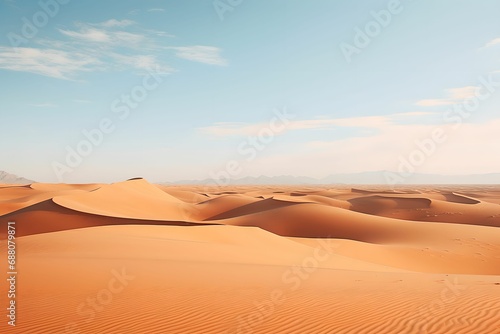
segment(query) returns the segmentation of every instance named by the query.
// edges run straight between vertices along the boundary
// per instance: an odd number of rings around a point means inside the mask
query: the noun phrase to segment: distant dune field
[[[2,254],[6,254],[7,222],[15,222],[18,263],[17,325],[7,332],[28,334],[113,333],[242,334],[256,333],[347,334],[500,334],[500,188],[492,186],[409,186],[393,190],[380,186],[332,187],[324,186],[236,186],[220,187],[188,186],[157,186],[139,178],[120,183],[73,185],[62,184],[0,185],[0,229]],[[6,305],[7,282],[0,283],[2,305]]]

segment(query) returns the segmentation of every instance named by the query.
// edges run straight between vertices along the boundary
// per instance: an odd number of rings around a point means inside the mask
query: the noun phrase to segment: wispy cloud
[[[134,21],[112,19],[99,23],[77,23],[77,30],[60,29],[59,31],[64,35],[71,38],[70,44],[79,49],[83,48],[92,54],[98,53],[97,58],[108,58],[114,61],[115,65],[124,66],[131,66],[137,69],[158,68],[163,72],[172,72],[173,69],[159,61],[159,56],[165,53],[165,50],[173,50],[177,56],[182,58],[213,65],[223,65],[227,63],[220,55],[220,49],[210,46],[178,46],[180,47],[163,46],[158,38],[165,37],[176,37],[164,31],[146,29],[136,26]],[[134,25],[133,31],[126,31],[121,28]],[[59,42],[59,46],[64,48],[66,44]],[[124,53],[123,48],[132,50]],[[147,55],[142,54],[147,51]]]
[[[85,53],[69,52],[52,49],[42,49],[18,47],[19,48],[7,47],[0,47],[0,68],[15,71],[19,71],[33,73],[55,78],[64,79],[69,79],[76,73],[84,71],[89,71],[101,64],[100,60]]]
[[[157,30],[151,29],[146,29],[145,32],[146,33],[149,35],[152,35],[160,37],[167,37],[172,38],[176,37],[175,35],[168,33],[164,31]]]
[[[108,20],[94,25],[105,27],[124,27],[129,26],[135,24],[135,22],[134,21],[125,19],[121,20],[113,19],[109,19],[111,20]]]
[[[318,119],[298,120],[290,121],[287,125],[287,131],[297,130],[330,128],[335,127],[363,128],[372,129],[383,129],[395,124],[397,119],[401,117],[419,116],[431,114],[432,113],[415,112],[413,113],[404,113],[380,116],[371,116],[344,118],[324,119]],[[268,123],[258,123],[252,124],[229,122],[219,122],[207,127],[203,127],[198,129],[201,133],[219,137],[256,135],[264,128],[270,127]]]
[[[391,123],[391,118],[384,116],[369,116],[365,117],[342,118],[334,119],[303,120],[292,121],[288,128],[291,130],[314,129],[322,128],[335,127],[335,126],[340,127],[368,128],[380,128],[385,126]]]
[[[140,70],[144,70],[155,69],[155,71],[162,73],[170,73],[174,71],[174,69],[167,65],[160,62],[155,55],[125,55],[117,53],[108,53],[108,56],[114,59],[116,63],[121,66],[130,67]]]
[[[421,100],[416,103],[416,105],[424,107],[432,107],[436,106],[451,105],[455,103],[451,100],[447,99],[424,99],[426,100]]]
[[[426,107],[433,107],[438,106],[451,105],[459,103],[475,96],[477,92],[480,87],[476,86],[466,86],[464,87],[448,89],[446,90],[447,96],[446,98],[430,99],[426,99],[418,101],[415,105]]]
[[[79,30],[81,31],[73,31],[69,30],[59,29],[59,32],[67,36],[84,40],[92,42],[110,42],[111,40],[110,36],[104,31],[94,28],[89,28],[86,27]]]
[[[151,8],[146,11],[151,12],[163,12],[166,10],[162,8]]]
[[[78,73],[92,71],[127,70],[137,70],[141,71],[153,69],[162,73],[170,73],[175,70],[163,61],[167,52],[173,53],[180,58],[211,65],[224,65],[228,62],[221,57],[219,48],[212,46],[165,46],[165,37],[176,37],[162,31],[144,29],[131,20],[110,19],[99,23],[89,23],[77,22],[74,27],[57,29],[61,34],[59,39],[42,39],[34,41],[39,47],[24,48],[0,47],[0,69],[28,72],[55,78],[74,80]]]
[[[489,47],[500,44],[500,38],[496,38],[487,43],[484,47],[488,48]]]
[[[394,114],[391,116],[398,117],[415,116],[423,116],[435,114],[433,112],[423,111],[416,111],[414,112],[406,112]]]
[[[112,30],[107,28],[116,27],[123,27],[129,25],[128,20],[120,21],[112,19],[96,25],[103,28],[96,28],[95,25],[89,24],[79,23],[79,30],[72,30],[58,29],[62,34],[69,37],[89,42],[114,45],[118,45],[128,47],[135,47],[140,43],[146,41],[146,35],[119,30]]]
[[[222,66],[227,65],[227,61],[220,55],[221,49],[211,46],[204,46],[196,45],[198,46],[176,47],[172,47],[170,48],[176,50],[176,56],[180,58],[193,61],[207,64],[214,65]]]
[[[456,100],[463,100],[474,97],[477,91],[480,87],[476,86],[467,86],[465,87],[449,89],[447,91],[451,99]]]

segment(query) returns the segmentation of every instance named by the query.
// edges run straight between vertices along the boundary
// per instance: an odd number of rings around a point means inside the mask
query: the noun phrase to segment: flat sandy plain
[[[59,185],[38,183],[24,186],[0,185],[1,268],[6,272],[7,222],[16,222],[17,262],[17,327],[9,327],[3,314],[0,333],[47,334],[72,333],[131,333],[234,334],[238,333],[391,334],[431,333],[500,334],[500,186],[405,186],[395,190],[371,186],[344,187],[332,186],[237,186],[210,188],[199,186],[156,186],[141,178],[113,184]],[[7,282],[3,279],[0,285],[2,310],[7,306]]]

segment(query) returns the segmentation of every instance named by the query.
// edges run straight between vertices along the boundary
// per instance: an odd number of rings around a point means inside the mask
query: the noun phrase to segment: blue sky
[[[414,172],[451,174],[500,172],[498,129],[500,125],[500,33],[498,1],[337,1],[259,0],[225,1],[106,1],[48,0],[36,1],[4,0],[0,3],[0,74],[1,96],[0,169],[43,182],[111,182],[138,176],[158,182],[226,175],[237,178],[249,175],[298,175],[321,177],[331,174],[379,170],[400,171],[409,160]],[[83,132],[95,133],[100,130],[93,144]],[[437,130],[445,140],[438,142],[432,136]],[[99,127],[103,120],[111,130],[105,133]],[[121,99],[132,96],[133,109]],[[128,117],[122,117],[124,108],[129,108]]]

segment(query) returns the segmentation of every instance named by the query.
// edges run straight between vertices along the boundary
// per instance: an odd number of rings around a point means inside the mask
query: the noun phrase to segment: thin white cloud
[[[375,129],[380,130],[388,127],[396,123],[396,120],[402,117],[411,117],[429,115],[434,114],[429,112],[409,112],[403,113],[378,116],[368,116],[345,118],[329,118],[302,120],[290,120],[286,127],[286,131],[312,129],[320,129],[336,127]],[[269,123],[262,123],[250,124],[234,122],[219,122],[207,127],[203,127],[198,129],[201,133],[219,137],[257,135],[262,129],[270,127]]]
[[[424,99],[426,100],[421,100],[416,103],[417,106],[428,107],[440,106],[447,105],[451,105],[455,102],[449,99]]]
[[[85,27],[77,31],[73,31],[69,30],[59,29],[59,32],[69,37],[80,39],[87,41],[94,42],[99,42],[103,43],[110,42],[111,38],[107,32],[94,28]]]
[[[168,33],[164,31],[150,29],[146,29],[145,31],[147,34],[151,34],[160,37],[172,37],[170,38],[176,37],[175,35]]]
[[[176,51],[176,56],[180,58],[188,60],[207,64],[214,65],[222,66],[227,65],[227,61],[220,55],[221,49],[211,46],[204,46],[196,45],[198,46],[178,47],[170,47]]]
[[[484,47],[486,48],[496,45],[500,44],[500,38],[496,38],[487,43]]]
[[[121,20],[113,19],[111,19],[97,24],[96,25],[104,27],[124,27],[129,26],[135,24],[135,22],[134,21],[125,19]]]
[[[431,107],[449,105],[457,104],[475,96],[480,88],[481,87],[475,86],[465,86],[465,87],[446,89],[447,96],[446,98],[434,99],[426,99],[418,101],[415,105],[426,107]]]
[[[73,75],[77,74],[78,72],[89,71],[102,63],[96,58],[92,57],[87,54],[74,52],[69,52],[52,49],[44,49],[17,47],[0,47],[0,68],[15,71],[19,71],[33,73],[45,76],[62,79],[71,79]]]
[[[163,12],[166,10],[162,8],[152,8],[147,10],[149,12]]]
[[[471,98],[475,96],[477,91],[480,87],[474,86],[467,86],[465,87],[449,89],[447,91],[450,96],[451,99],[456,100],[463,100]]]
[[[366,128],[380,128],[385,126],[391,123],[391,118],[384,116],[368,116],[364,117],[343,118],[333,119],[304,120],[292,121],[288,127],[291,130],[312,129],[334,127],[336,126],[341,127]]]
[[[394,114],[393,116],[399,117],[410,116],[423,116],[435,114],[433,112],[421,111],[416,111],[414,112],[407,112]]]
[[[174,69],[167,65],[163,64],[157,60],[156,56],[152,55],[124,55],[117,53],[109,53],[109,56],[115,60],[118,64],[123,65],[127,67],[132,67],[141,70],[148,70],[155,69],[155,71],[162,73],[170,73],[174,71]]]
[[[193,61],[214,65],[224,65],[228,62],[221,57],[219,48],[211,46],[192,46],[166,47],[161,44],[160,37],[175,37],[165,32],[145,29],[136,25],[134,21],[111,19],[100,23],[76,23],[74,28],[59,29],[61,39],[44,39],[36,40],[37,48],[24,48],[0,47],[0,69],[27,72],[62,79],[74,79],[79,72],[90,71],[129,70],[154,70],[166,74],[175,70],[161,60],[166,52],[175,53],[176,56]]]
[[[135,27],[131,33],[120,28],[134,24],[135,22],[128,20],[119,20],[112,19],[104,22],[95,24],[91,23],[76,23],[78,29],[74,30],[64,29],[60,29],[61,34],[71,39],[65,41],[57,40],[42,40],[38,42],[41,45],[55,49],[60,49],[67,53],[77,52],[87,54],[92,58],[99,59],[101,66],[95,69],[104,70],[108,70],[113,69],[117,70],[136,69],[141,71],[154,69],[163,73],[169,73],[174,72],[172,68],[161,61],[156,53],[161,49],[150,35],[161,36],[167,36],[165,32],[157,31],[151,32],[148,30]],[[130,50],[124,53],[122,48],[127,48]],[[143,54],[147,52],[150,54]]]
[[[126,32],[122,31],[118,31],[111,34],[113,40],[117,43],[123,45],[130,46],[130,44],[134,44],[134,47],[140,43],[141,42],[146,40],[146,38],[144,35]]]
[[[140,34],[123,31],[116,31],[103,28],[102,30],[85,24],[80,24],[80,30],[70,30],[58,29],[64,35],[76,39],[88,42],[117,45],[128,47],[136,47],[140,43],[146,40],[145,36]]]

